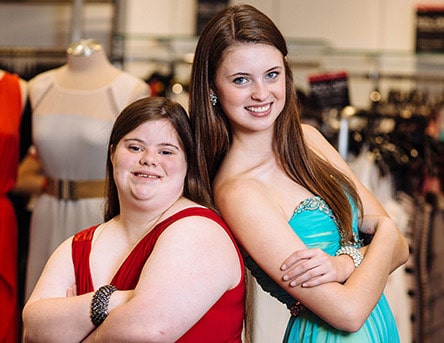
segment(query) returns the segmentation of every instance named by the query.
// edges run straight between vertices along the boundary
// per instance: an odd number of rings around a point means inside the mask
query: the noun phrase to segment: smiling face
[[[231,124],[233,130],[256,131],[271,128],[284,107],[286,90],[285,85],[285,69],[281,52],[273,46],[265,44],[251,44],[241,43],[226,51],[223,58],[216,72],[214,90],[223,109]]]
[[[184,181],[187,171],[187,161],[176,131],[168,119],[158,119],[145,122],[124,136],[118,143],[111,156],[114,172],[114,178],[120,198],[129,197],[136,200],[165,199],[176,199],[183,194]]]

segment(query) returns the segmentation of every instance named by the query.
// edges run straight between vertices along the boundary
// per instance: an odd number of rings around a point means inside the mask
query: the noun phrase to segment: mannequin
[[[18,228],[14,208],[7,195],[13,186],[16,180],[19,155],[20,129],[21,118],[27,97],[27,83],[16,75],[0,70],[0,159],[2,163],[0,174],[0,256],[1,262],[0,267],[0,342],[17,342],[19,331],[18,290],[17,278],[18,280],[17,250]]]
[[[111,64],[108,59],[102,46],[94,40],[88,39],[71,44],[67,50],[67,63],[57,71],[56,80],[58,85],[68,89],[76,89],[88,90],[97,89],[105,86],[112,82],[122,71]]]
[[[117,115],[128,104],[142,97],[149,95],[149,87],[144,81],[117,68],[110,63],[103,48],[98,42],[88,39],[73,43],[67,48],[67,63],[61,67],[41,73],[29,81],[29,98],[32,110],[33,135],[33,145],[19,168],[16,193],[34,194],[30,227],[29,250],[26,277],[25,301],[32,290],[49,256],[61,242],[79,230],[103,221],[102,208],[103,202],[107,138]]]

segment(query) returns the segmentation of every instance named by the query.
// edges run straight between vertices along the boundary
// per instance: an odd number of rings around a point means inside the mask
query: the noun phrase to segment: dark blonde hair
[[[353,241],[352,228],[352,210],[347,194],[357,204],[358,208],[362,208],[360,200],[351,180],[307,147],[303,135],[292,72],[287,57],[288,51],[286,42],[282,34],[269,17],[250,5],[236,5],[224,9],[211,19],[202,32],[197,44],[192,69],[189,110],[196,143],[199,170],[209,194],[212,194],[212,183],[219,167],[231,143],[232,137],[230,124],[220,105],[212,106],[209,95],[215,79],[215,74],[226,53],[235,46],[241,44],[266,44],[274,47],[282,53],[286,79],[286,101],[282,111],[276,120],[273,141],[273,149],[283,168],[290,178],[313,193],[322,197],[333,211],[345,235],[346,240]]]
[[[118,199],[118,194],[113,173],[114,172],[111,160],[111,155],[115,150],[117,145],[124,136],[146,122],[155,120],[164,119],[168,120],[174,128],[178,137],[179,143],[184,151],[187,162],[187,173],[184,182],[184,196],[200,204],[208,207],[212,207],[212,203],[206,200],[210,198],[207,188],[203,184],[199,172],[194,143],[189,118],[185,110],[180,104],[163,97],[145,97],[130,104],[120,113],[115,122],[111,133],[108,145],[108,152],[106,168],[106,199],[104,215],[105,221],[109,220],[120,213],[120,205]]]

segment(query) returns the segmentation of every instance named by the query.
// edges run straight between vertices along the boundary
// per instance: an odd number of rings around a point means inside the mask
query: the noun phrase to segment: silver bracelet
[[[105,320],[108,315],[108,306],[110,298],[112,293],[118,289],[112,285],[106,285],[99,288],[94,294],[92,298],[91,307],[91,312],[90,317],[93,324],[97,327]]]
[[[363,254],[361,253],[359,249],[353,246],[349,245],[344,245],[346,246],[341,246],[337,251],[335,255],[337,256],[342,255],[346,255],[350,256],[353,260],[353,262],[356,269],[359,265],[360,265],[364,258]]]

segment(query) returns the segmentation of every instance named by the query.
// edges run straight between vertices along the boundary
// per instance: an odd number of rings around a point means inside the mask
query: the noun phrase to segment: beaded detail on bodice
[[[325,201],[319,196],[313,196],[302,201],[296,208],[294,212],[296,214],[298,214],[306,210],[314,211],[315,210],[319,210],[324,213],[328,215],[335,223],[335,224],[339,226],[339,224],[336,219],[332,211]]]

